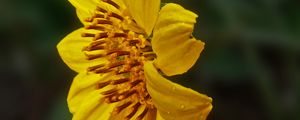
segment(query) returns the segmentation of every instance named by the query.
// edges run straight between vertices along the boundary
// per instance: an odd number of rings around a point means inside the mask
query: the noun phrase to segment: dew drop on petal
[[[180,106],[181,109],[184,109],[185,107],[182,103]]]
[[[204,119],[203,118],[203,115],[200,115],[200,120]]]
[[[176,89],[175,85],[174,87],[173,85],[172,90],[175,91]]]

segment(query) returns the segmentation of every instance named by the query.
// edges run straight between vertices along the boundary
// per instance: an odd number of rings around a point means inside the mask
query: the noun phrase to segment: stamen
[[[119,62],[111,63],[109,66],[109,68],[114,68],[125,64],[125,61],[117,61]]]
[[[113,88],[115,89],[108,90],[101,93],[101,94],[105,95],[109,95],[117,92],[119,90],[117,89]]]
[[[141,48],[142,52],[152,52],[153,51],[151,46],[146,46],[143,48]]]
[[[109,95],[105,97],[105,102],[110,103],[112,103],[120,101],[120,100],[117,99],[118,95],[117,97],[117,93],[116,93]]]
[[[93,71],[97,69],[105,66],[105,64],[98,64],[100,65],[93,66],[88,68],[88,71]]]
[[[146,52],[142,55],[148,60],[152,60],[156,58],[157,57],[155,53],[151,52]]]
[[[114,33],[114,37],[122,37],[126,38],[127,36],[127,34],[125,33]]]
[[[124,18],[118,14],[112,12],[108,15],[111,17],[113,17],[118,19],[122,21],[124,20]]]
[[[101,45],[106,43],[106,41],[104,40],[96,40],[98,41],[94,41],[89,45],[92,46],[96,46]]]
[[[136,60],[135,60],[129,65],[132,67],[138,66],[142,64],[138,61]]]
[[[129,45],[132,46],[137,46],[135,45],[141,42],[138,40],[129,40]]]
[[[89,33],[82,33],[81,36],[84,37],[95,37],[95,34]]]
[[[118,9],[120,8],[120,6],[111,0],[102,0],[102,1],[112,5],[113,6]]]
[[[118,98],[119,100],[123,100],[123,99],[127,98],[135,93],[137,93],[137,91],[135,90],[131,90],[133,91],[128,91],[121,93],[119,97]]]
[[[114,23],[111,21],[107,20],[97,19],[96,23],[99,24],[107,24],[112,25]]]
[[[103,13],[107,13],[107,10],[104,9],[98,6],[97,5],[96,10]]]
[[[87,58],[87,60],[92,60],[106,56],[102,54],[96,54],[94,55],[85,53],[85,55]]]
[[[98,69],[93,72],[97,74],[102,73],[107,73],[113,71],[110,69]]]
[[[104,33],[99,33],[95,35],[94,40],[98,40],[103,38],[107,38],[108,36],[108,32],[102,32]]]
[[[129,81],[131,79],[127,78],[121,78],[123,79],[119,79],[112,81],[113,86],[114,85],[121,84]]]
[[[126,108],[132,104],[132,102],[130,101],[122,105],[115,108],[114,112],[118,114],[119,113]]]
[[[95,46],[91,46],[87,47],[83,50],[88,51],[100,50],[105,48],[106,47],[102,45],[99,45]]]
[[[135,81],[130,83],[130,88],[133,88],[134,87],[143,81],[144,80],[138,79],[140,80],[135,80]]]
[[[103,31],[106,29],[104,26],[96,25],[89,25],[84,28],[89,29],[93,29]]]
[[[149,108],[147,106],[142,113],[135,119],[138,120],[142,120],[145,116],[147,113]]]
[[[105,16],[103,14],[95,13],[93,17],[96,18],[105,18]]]
[[[141,104],[138,102],[133,106],[132,105],[131,110],[130,114],[127,115],[125,119],[129,120],[130,119],[135,115],[137,111]]]
[[[102,82],[97,84],[97,89],[100,89],[105,87],[111,83],[111,81],[105,81],[107,82]]]
[[[112,53],[117,53],[117,56],[128,55],[131,53],[129,51],[125,51],[116,49],[112,50],[111,50],[107,52],[107,55],[114,54]]]

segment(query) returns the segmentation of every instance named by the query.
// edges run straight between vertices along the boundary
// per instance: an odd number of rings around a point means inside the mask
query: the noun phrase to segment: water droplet
[[[175,91],[176,89],[175,85],[174,87],[173,85],[172,90]]]
[[[181,106],[180,104],[180,108],[183,109],[186,107],[182,104]]]
[[[202,120],[203,119],[203,115],[200,115],[200,119]]]

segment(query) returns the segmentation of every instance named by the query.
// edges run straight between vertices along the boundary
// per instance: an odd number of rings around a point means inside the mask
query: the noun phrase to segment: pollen
[[[135,23],[133,19],[122,12],[121,8],[118,4],[111,0],[102,0],[101,3],[108,4],[120,11],[120,13],[116,13],[98,6],[90,17],[85,19],[85,30],[82,34],[82,37],[88,37],[92,39],[89,45],[83,48],[82,50],[85,55],[87,60],[96,60],[99,58],[104,58],[109,62],[104,64],[99,62],[99,65],[91,66],[86,70],[89,72],[101,75],[106,74],[110,74],[112,75],[111,79],[104,81],[99,81],[97,89],[104,89],[105,87],[110,88],[101,93],[104,97],[105,102],[109,104],[118,102],[118,105],[111,114],[119,114],[126,111],[127,115],[123,119],[130,119],[136,116],[135,119],[140,120],[144,118],[148,111],[156,109],[151,100],[149,93],[147,92],[144,71],[144,63],[147,61],[154,60],[156,56],[152,49],[150,41],[143,32],[137,32],[127,27]]]

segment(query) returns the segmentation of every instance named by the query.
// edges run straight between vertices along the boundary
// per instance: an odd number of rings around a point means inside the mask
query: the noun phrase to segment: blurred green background
[[[300,0],[163,0],[163,2],[176,2],[199,15],[195,29],[194,35],[206,43],[205,49],[196,65],[186,75],[171,77],[174,81],[212,97],[214,107],[207,120],[300,120]],[[76,16],[74,7],[66,0],[0,0],[0,35],[1,39],[0,64],[0,96],[0,120],[71,120],[71,115],[68,111],[66,100],[67,95],[72,79],[76,74],[64,64],[58,55],[56,45],[65,35],[82,26]]]

